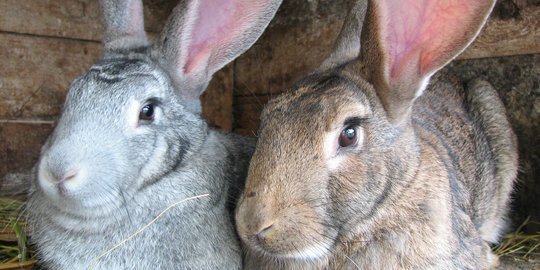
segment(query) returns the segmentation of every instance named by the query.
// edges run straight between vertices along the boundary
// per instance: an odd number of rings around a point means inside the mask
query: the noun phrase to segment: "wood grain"
[[[536,6],[529,6],[521,10],[520,14],[517,18],[501,19],[492,16],[486,24],[478,37],[458,59],[468,59],[494,57],[540,53],[540,7]]]
[[[0,182],[6,173],[11,173],[26,172],[30,170],[34,164],[38,159],[41,146],[52,131],[54,126],[50,124],[38,124],[2,123],[0,125]]]
[[[101,34],[101,26],[98,0],[92,0],[2,0],[0,3],[0,31],[46,36],[99,41],[102,39]],[[154,35],[160,32],[164,24],[167,17],[178,1],[144,0],[145,29]]]
[[[235,106],[234,116],[235,122],[234,131],[242,135],[250,136],[254,137],[256,136],[260,120],[259,121],[259,116],[264,106],[271,98],[269,95],[264,95],[262,96],[238,96],[234,98]]]
[[[215,73],[208,87],[201,97],[201,104],[203,109],[202,116],[208,123],[210,127],[223,130],[232,131],[233,100],[233,92],[234,88],[233,77],[233,62]]]
[[[3,67],[0,71],[0,119],[9,119],[21,117],[53,117],[59,114],[69,85],[73,79],[82,74],[95,62],[99,59],[101,52],[101,44],[94,42],[84,42],[72,40],[28,36],[24,35],[4,34],[0,33],[0,61]]]

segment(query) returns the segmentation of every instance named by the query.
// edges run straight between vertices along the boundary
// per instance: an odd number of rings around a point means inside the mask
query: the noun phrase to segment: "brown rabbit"
[[[496,242],[504,226],[510,195],[517,170],[516,140],[505,114],[505,110],[495,91],[488,83],[478,80],[465,85],[446,72],[435,73],[465,49],[477,35],[494,5],[495,0],[428,1],[379,0],[356,3],[351,10],[336,44],[334,51],[315,73],[300,81],[288,92],[270,102],[263,111],[258,143],[249,170],[246,187],[236,211],[237,228],[246,249],[245,268],[252,269],[485,269],[497,264],[497,258],[490,252],[489,244]],[[364,14],[366,23],[361,28]]]

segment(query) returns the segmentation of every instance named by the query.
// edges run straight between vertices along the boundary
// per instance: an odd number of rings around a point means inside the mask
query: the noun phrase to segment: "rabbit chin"
[[[327,242],[317,245],[309,245],[305,248],[297,247],[295,246],[294,250],[289,252],[285,251],[269,251],[259,246],[255,247],[254,250],[261,254],[265,257],[277,260],[288,261],[286,260],[308,261],[312,261],[320,259],[327,255],[330,251],[332,244]]]
[[[332,245],[324,243],[326,244],[308,247],[302,250],[282,256],[284,258],[302,260],[307,261],[316,260],[321,258],[328,254],[331,247],[331,246]]]

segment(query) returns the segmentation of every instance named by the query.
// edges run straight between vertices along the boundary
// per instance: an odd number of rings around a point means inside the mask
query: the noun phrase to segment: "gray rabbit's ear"
[[[160,36],[152,48],[152,56],[157,59],[164,68],[168,70],[180,95],[187,101],[198,101],[199,96],[205,89],[211,77],[215,72],[247,50],[259,37],[272,19],[282,0],[190,0],[181,2],[174,10]]]
[[[148,45],[146,34],[144,30],[143,7],[141,0],[101,0],[99,1],[102,19],[103,33],[103,41],[105,53],[112,50],[125,49],[129,49],[146,46]]]
[[[334,68],[355,59],[357,59],[360,53],[360,48],[361,44],[360,39],[364,18],[367,6],[367,1],[363,0],[354,1],[352,8],[350,9],[335,43],[333,50],[329,56],[325,59],[318,69],[318,71],[322,71]]]
[[[463,51],[475,38],[484,24],[494,5],[495,0],[435,0],[431,1],[419,0],[370,0],[368,6],[366,17],[366,23],[362,32],[361,57],[368,73],[367,78],[374,86],[391,120],[395,123],[403,123],[409,116],[410,109],[415,98],[421,95],[423,91],[427,86],[431,76]]]

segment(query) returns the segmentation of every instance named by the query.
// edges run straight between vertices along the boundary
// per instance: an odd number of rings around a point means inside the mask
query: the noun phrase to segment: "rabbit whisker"
[[[349,261],[358,269],[362,269],[360,267],[357,263],[344,253],[342,255]]]

